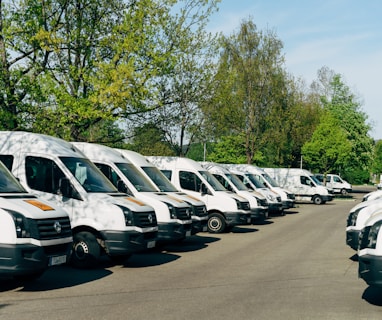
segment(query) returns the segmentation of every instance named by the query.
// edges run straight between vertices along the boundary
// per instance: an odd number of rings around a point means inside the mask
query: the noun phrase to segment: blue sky
[[[222,0],[219,5],[219,11],[210,17],[209,30],[213,32],[222,32],[227,35],[237,33],[241,22],[245,19],[251,18],[259,30],[273,30],[284,45],[285,67],[293,76],[302,78],[309,84],[317,78],[317,72],[321,67],[326,66],[343,76],[344,81],[361,101],[361,108],[368,116],[368,121],[373,127],[370,135],[375,139],[382,139],[382,36],[382,1],[378,0],[271,0]]]

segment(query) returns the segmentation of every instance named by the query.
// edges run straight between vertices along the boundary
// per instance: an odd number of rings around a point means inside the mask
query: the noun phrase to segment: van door
[[[48,158],[33,156],[25,156],[25,180],[28,187],[33,190],[33,193],[47,200],[51,200],[66,210],[70,217],[73,215],[73,199],[81,199],[78,193],[73,188],[70,196],[63,196],[60,188],[62,181],[67,178],[64,173],[54,161]]]
[[[204,201],[208,206],[208,198],[209,200],[208,191],[208,187],[204,185],[207,189],[203,195],[201,194],[203,183],[199,176],[198,177],[195,173],[188,171],[179,171],[179,184],[180,188],[185,190],[191,195],[198,199]]]

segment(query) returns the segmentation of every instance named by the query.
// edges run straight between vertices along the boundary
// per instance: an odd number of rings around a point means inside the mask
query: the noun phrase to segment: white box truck
[[[327,187],[321,185],[321,183],[316,180],[313,174],[309,171],[304,169],[294,168],[263,168],[265,172],[266,172],[282,187],[289,190],[295,194],[296,201],[307,202],[312,202],[317,205],[324,204],[329,201],[333,201],[333,194],[330,193]]]
[[[321,174],[315,174],[316,179],[322,183],[322,184],[331,189],[332,189],[334,193],[339,193],[343,195],[345,195],[351,192],[352,192],[352,185],[343,179],[338,175],[334,174],[325,174],[327,175]]]
[[[209,216],[208,221],[208,230],[212,233],[221,233],[237,225],[246,225],[251,223],[251,215],[249,202],[239,195],[227,191],[215,177],[194,160],[188,158],[174,157],[149,156],[147,159],[161,170],[174,185],[179,189],[202,201],[206,204]]]
[[[116,150],[107,146],[92,143],[78,142],[72,142],[72,144],[82,151],[102,172],[113,184],[120,191],[129,194],[153,207],[156,214],[158,226],[158,242],[163,243],[180,241],[191,235],[191,228],[192,222],[190,205],[182,200],[175,197],[171,197],[163,192],[159,192],[153,183],[142,174],[123,154]]]
[[[82,268],[93,267],[102,254],[107,254],[110,258],[120,261],[128,257],[132,254],[155,246],[158,228],[154,209],[143,202],[118,191],[93,163],[81,152],[70,143],[61,139],[45,135],[26,132],[0,131],[0,155],[12,160],[12,172],[19,180],[26,190],[43,199],[50,201],[63,208],[69,215],[73,236],[73,246],[71,261],[74,266]]]
[[[69,217],[67,213],[62,209],[51,203],[41,199],[27,192],[0,160],[0,276],[13,277],[28,280],[32,280],[40,276],[48,267],[63,264],[69,260],[72,244],[72,235]]]
[[[295,207],[295,197],[294,193],[286,189],[279,186],[276,181],[269,176],[262,168],[253,165],[247,164],[225,164],[226,167],[233,170],[234,169],[251,174],[248,176],[258,188],[267,188],[273,192],[273,193],[278,195],[281,199],[283,209],[289,209]]]
[[[248,188],[235,174],[231,172],[226,168],[215,163],[211,162],[200,162],[201,165],[216,177],[223,186],[229,191],[236,193],[241,196],[248,200],[250,205],[251,211],[251,215],[252,223],[255,223],[259,221],[262,221],[268,218],[268,203],[266,199],[263,195],[256,191]]]
[[[133,163],[144,176],[154,183],[158,191],[167,193],[166,194],[182,200],[188,203],[192,209],[192,228],[191,233],[194,235],[200,232],[208,232],[207,228],[208,214],[206,206],[204,202],[177,189],[158,168],[151,163],[142,155],[131,150],[121,149],[115,149],[124,155],[123,156]]]

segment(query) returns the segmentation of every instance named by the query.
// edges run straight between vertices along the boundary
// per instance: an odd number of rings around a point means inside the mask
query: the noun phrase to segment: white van
[[[327,174],[325,179],[325,175],[321,174],[315,174],[316,179],[322,183],[322,184],[333,190],[334,193],[339,193],[343,195],[345,195],[348,193],[352,192],[352,185],[346,181],[342,179],[339,175],[333,174]],[[324,183],[326,180],[325,185]]]
[[[212,233],[219,233],[238,225],[246,225],[251,223],[251,215],[249,202],[240,196],[226,190],[215,177],[194,160],[186,158],[173,157],[148,156],[147,159],[165,173],[167,177],[178,189],[189,194],[194,197],[198,198],[206,204],[209,216],[208,223],[208,230]]]
[[[232,170],[234,169],[251,174],[249,176],[250,180],[253,180],[256,185],[258,185],[258,188],[267,188],[272,191],[276,194],[281,198],[282,206],[283,209],[289,209],[295,207],[295,195],[290,191],[280,187],[275,180],[270,177],[263,169],[249,164],[227,164],[226,167]]]
[[[256,191],[248,188],[236,175],[232,173],[227,169],[215,163],[211,162],[200,162],[203,168],[207,169],[211,173],[212,173],[227,190],[234,192],[248,200],[250,205],[251,211],[251,215],[252,223],[263,220],[268,218],[268,203],[266,199],[263,195]]]
[[[347,245],[351,247],[352,249],[357,250],[359,245],[359,238],[361,231],[364,227],[366,222],[370,217],[379,212],[382,208],[382,199],[371,200],[366,202],[362,202],[353,207],[349,212],[347,220],[346,231],[346,241]]]
[[[315,179],[314,175],[310,172],[308,170],[296,168],[263,168],[265,172],[266,172],[282,187],[289,190],[295,194],[296,201],[311,201],[315,204],[323,204],[329,201],[333,201],[333,194],[330,193],[327,187],[321,185],[321,183]]]
[[[369,286],[382,287],[382,215],[382,211],[379,211],[379,213],[372,216],[367,220],[364,227],[361,232],[360,236],[358,252],[358,264],[359,262],[358,271],[359,277],[363,279]]]
[[[0,160],[0,276],[18,277],[24,279],[34,279],[41,275],[48,267],[66,263],[70,255],[72,244],[72,235],[69,217],[67,213],[62,209],[49,202],[42,200],[28,193],[10,172]]]
[[[281,196],[277,193],[269,189],[262,183],[262,179],[260,179],[258,175],[242,170],[237,169],[237,165],[233,165],[225,164],[224,166],[229,169],[229,171],[237,176],[248,188],[260,193],[265,197],[268,203],[268,210],[269,214],[277,214],[284,215],[285,213],[283,207],[282,201],[281,200]]]
[[[200,232],[208,232],[207,228],[208,214],[206,206],[204,202],[177,189],[158,168],[151,163],[142,155],[134,151],[123,149],[115,149],[124,155],[123,156],[133,163],[140,172],[155,184],[158,191],[167,193],[166,194],[186,202],[192,207],[192,227],[191,234],[194,235]]]
[[[155,246],[158,229],[154,209],[141,201],[118,191],[93,163],[71,144],[63,140],[45,135],[25,132],[9,132],[1,131],[0,136],[0,156],[11,158],[12,166],[12,172],[26,189],[39,197],[52,202],[61,207],[69,214],[73,235],[73,248],[71,259],[73,265],[79,267],[90,267],[94,266],[101,254],[105,253],[111,258],[119,261],[126,258],[135,252],[144,250]]]
[[[177,198],[168,196],[166,193],[158,191],[154,184],[141,173],[128,159],[115,149],[105,146],[97,144],[81,142],[72,142],[72,144],[82,151],[102,172],[113,184],[120,191],[129,194],[153,207],[156,214],[158,226],[158,242],[173,242],[182,240],[191,235],[191,207],[185,202]]]
[[[382,190],[375,190],[377,191],[373,191],[368,193],[363,196],[362,201],[368,201],[373,200],[379,198],[381,198],[382,196]]]

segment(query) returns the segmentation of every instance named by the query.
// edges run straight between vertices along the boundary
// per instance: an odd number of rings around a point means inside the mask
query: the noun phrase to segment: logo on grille
[[[58,234],[60,234],[62,230],[62,227],[59,221],[55,221],[53,225],[53,227]]]
[[[149,222],[152,223],[153,223],[153,218],[152,214],[149,214],[148,217]]]

